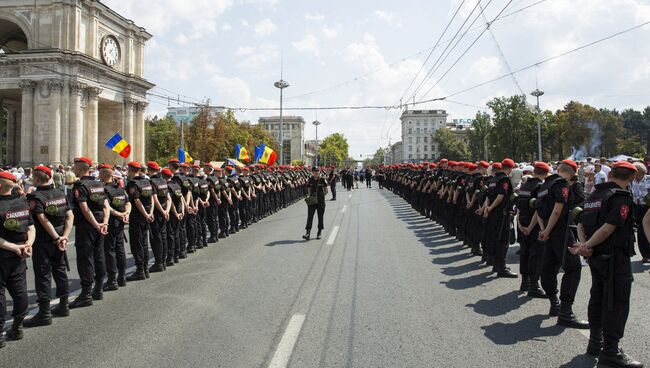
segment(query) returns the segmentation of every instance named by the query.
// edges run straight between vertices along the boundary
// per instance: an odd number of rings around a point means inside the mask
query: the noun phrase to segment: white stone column
[[[139,162],[144,162],[145,158],[145,146],[146,142],[145,121],[145,111],[148,104],[145,102],[137,102],[137,110],[135,122],[135,141],[133,147],[135,150],[135,159]]]
[[[87,86],[84,84],[77,82],[71,82],[70,87],[70,110],[69,115],[70,119],[69,124],[69,150],[67,160],[68,163],[72,163],[74,159],[83,155],[84,135],[84,130],[81,121],[82,116],[81,101],[82,95]]]
[[[7,157],[6,162],[10,164],[15,164],[16,159],[16,131],[15,110],[12,106],[7,106]]]
[[[135,149],[134,133],[135,125],[134,117],[135,117],[134,111],[137,103],[137,101],[131,98],[124,98],[124,111],[123,134],[123,138]],[[130,159],[134,157],[133,153],[126,159]]]
[[[34,91],[36,84],[32,81],[22,81],[20,85],[22,90],[21,126],[21,149],[19,162],[21,166],[31,166],[33,163],[33,152],[34,120],[34,102],[33,104]]]
[[[50,119],[48,153],[48,163],[57,165],[61,163],[61,96],[63,88],[63,82],[60,80],[48,80],[47,85],[50,92],[49,104],[50,112]]]
[[[94,162],[98,162],[98,100],[102,90],[99,88],[91,87],[86,89],[88,98],[86,110],[85,125],[85,132],[86,142],[84,146],[87,147],[87,153],[90,159]]]

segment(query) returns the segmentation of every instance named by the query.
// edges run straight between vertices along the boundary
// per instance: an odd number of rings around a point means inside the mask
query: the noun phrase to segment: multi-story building
[[[317,141],[315,140],[306,140],[305,142],[304,159],[303,161],[306,166],[312,166],[316,165],[317,146]]]
[[[390,165],[402,163],[403,159],[402,142],[396,142],[395,144],[389,145],[385,151],[384,162],[385,165]]]
[[[281,163],[278,156],[278,165],[288,165],[294,160],[300,160],[304,162],[305,142],[304,134],[305,122],[302,116],[283,116],[282,120],[283,132],[282,143],[283,155],[283,160]],[[258,122],[262,128],[269,133],[280,143],[280,116],[274,116],[272,117],[260,117]]]
[[[180,123],[181,121],[186,122],[190,121],[206,107],[194,106],[187,106],[185,107],[168,107],[168,116],[170,116]],[[211,117],[216,117],[218,113],[222,113],[225,112],[225,107],[219,106],[214,107],[212,106],[207,108]]]
[[[401,162],[414,162],[431,161],[436,159],[440,156],[439,149],[434,140],[434,136],[437,129],[446,127],[447,114],[445,110],[405,110],[400,118],[402,127],[402,138],[401,147],[402,155]]]

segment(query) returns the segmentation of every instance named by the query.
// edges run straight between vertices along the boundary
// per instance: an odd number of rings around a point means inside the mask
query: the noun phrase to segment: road
[[[547,301],[529,299],[517,292],[518,280],[496,278],[455,241],[446,236],[440,228],[411,210],[401,199],[388,192],[372,188],[339,193],[339,200],[327,203],[323,240],[301,241],[306,213],[304,202],[296,204],[225,240],[200,251],[185,261],[146,281],[130,283],[125,289],[105,294],[105,299],[89,308],[74,310],[69,318],[55,319],[52,326],[26,330],[24,341],[12,342],[0,352],[0,366],[40,367],[54,364],[70,367],[365,367],[593,367],[595,362],[583,355],[588,340],[582,332],[557,327],[547,315]],[[650,364],[650,330],[648,326],[650,276],[635,258],[635,277],[630,318],[623,346],[629,354]],[[575,309],[578,315],[585,318],[590,277],[585,266]],[[509,252],[509,263],[516,268],[515,246]]]

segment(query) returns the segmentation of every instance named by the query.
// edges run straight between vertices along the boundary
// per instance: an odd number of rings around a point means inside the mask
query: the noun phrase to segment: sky
[[[417,109],[445,109],[451,118],[472,118],[491,98],[531,92],[538,87],[546,93],[539,101],[543,109],[557,110],[573,99],[601,108],[642,108],[650,104],[650,29],[649,25],[485,85],[462,92],[483,83],[650,20],[650,0],[547,0],[509,16],[498,19],[541,0],[367,0],[191,0],[102,0],[112,9],[143,27],[154,36],[146,45],[145,78],[157,85],[151,92],[175,97],[187,102],[209,100],[212,105],[242,108],[279,107],[279,91],[272,84],[280,78],[281,59],[284,67],[284,78],[290,85],[285,91],[284,107],[377,106],[396,106],[401,101],[418,101],[454,95],[446,100],[417,105]],[[351,157],[366,158],[378,149],[400,140],[400,109],[382,108],[369,110],[285,111],[285,115],[301,115],[307,123],[305,130],[306,139],[315,139],[315,129],[311,122],[319,120],[318,138],[338,132],[348,137]],[[260,116],[271,116],[279,113],[237,109],[237,119],[256,122]],[[147,113],[163,115],[168,104],[152,96]]]

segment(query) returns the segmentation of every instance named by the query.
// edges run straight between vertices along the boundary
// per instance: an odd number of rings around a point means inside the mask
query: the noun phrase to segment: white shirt
[[[601,166],[601,171],[603,171],[604,172],[606,176],[608,176],[611,170],[612,169],[608,166],[604,165]]]
[[[595,184],[599,184],[607,182],[607,174],[601,169],[602,170],[595,174]]]
[[[650,175],[645,175],[642,179],[638,181],[635,178],[630,184],[630,191],[632,192],[635,205],[636,204],[645,204],[645,198],[650,192]]]

